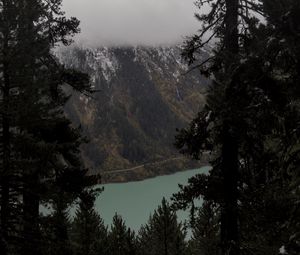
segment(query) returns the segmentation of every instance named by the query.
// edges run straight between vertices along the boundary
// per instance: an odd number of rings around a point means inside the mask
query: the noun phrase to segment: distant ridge
[[[71,118],[75,125],[81,125],[84,133],[88,138],[90,142],[82,147],[82,157],[87,167],[91,169],[91,175],[115,169],[130,169],[147,162],[162,161],[180,156],[173,146],[176,128],[184,127],[195,115],[204,104],[205,100],[204,94],[209,82],[195,70],[188,75],[184,75],[188,69],[187,65],[182,61],[180,54],[181,50],[178,46],[166,47],[111,47],[87,48],[76,46],[70,49],[64,49],[58,53],[60,60],[68,67],[75,68],[88,73],[91,78],[93,88],[100,91],[91,98],[74,93],[66,108],[67,115]],[[116,178],[120,181],[136,180],[164,173],[174,172],[189,167],[188,159],[182,159],[155,167],[146,165],[133,175],[121,175],[111,177],[114,182]],[[208,53],[203,51],[203,58],[208,58]]]

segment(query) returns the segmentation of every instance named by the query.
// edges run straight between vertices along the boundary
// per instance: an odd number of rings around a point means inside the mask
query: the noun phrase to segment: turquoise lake
[[[112,223],[112,219],[115,213],[120,214],[125,221],[127,226],[136,231],[138,231],[141,225],[147,223],[149,217],[160,204],[163,197],[170,201],[170,197],[179,190],[178,184],[187,184],[188,179],[198,173],[204,173],[208,172],[209,167],[203,167],[203,168],[181,172],[171,175],[161,176],[137,182],[122,183],[101,185],[98,187],[104,187],[104,191],[100,194],[95,203],[96,209],[103,219],[105,224],[109,225]],[[188,219],[188,212],[178,212],[179,219],[183,221]]]

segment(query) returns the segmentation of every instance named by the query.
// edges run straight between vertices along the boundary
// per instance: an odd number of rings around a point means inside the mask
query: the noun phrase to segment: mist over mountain
[[[88,48],[80,46],[76,46],[70,49],[62,49],[58,54],[61,61],[68,67],[76,68],[89,74],[91,78],[91,86],[99,92],[90,97],[74,93],[66,107],[67,116],[77,125],[81,125],[84,133],[90,142],[82,148],[82,155],[86,166],[90,168],[92,173],[100,173],[104,171],[113,171],[140,166],[136,170],[124,175],[111,177],[113,181],[121,181],[131,179],[139,179],[164,173],[176,171],[186,167],[186,160],[180,158],[173,145],[176,128],[184,127],[195,115],[203,105],[205,101],[204,93],[209,81],[199,75],[198,70],[188,75],[184,75],[188,69],[186,64],[182,60],[180,54],[181,50],[178,46],[164,47],[110,47]],[[207,57],[209,53],[203,52],[203,58]]]
[[[63,6],[68,16],[75,16],[81,21],[80,25],[81,33],[76,36],[75,40],[92,46],[107,45],[151,45],[172,44],[181,42],[185,36],[194,34],[198,29],[198,23],[193,14],[198,11],[193,0],[133,0],[63,0]]]

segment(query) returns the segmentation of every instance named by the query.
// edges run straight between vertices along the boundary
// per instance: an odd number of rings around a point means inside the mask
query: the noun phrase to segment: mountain
[[[75,46],[76,47],[60,50],[58,54],[59,60],[68,67],[77,69],[89,74],[91,78],[91,85],[97,92],[90,97],[72,92],[73,95],[66,106],[66,113],[75,125],[80,125],[90,142],[82,147],[82,157],[87,167],[91,169],[89,173],[101,173],[106,181],[129,181],[177,171],[192,166],[187,164],[187,160],[181,157],[173,146],[176,129],[184,127],[204,105],[205,99],[204,95],[209,81],[200,75],[198,71],[194,71],[184,76],[188,69],[182,60],[180,54],[181,50],[178,46],[170,47],[107,47],[91,48]],[[203,58],[207,58],[209,53],[203,52]]]

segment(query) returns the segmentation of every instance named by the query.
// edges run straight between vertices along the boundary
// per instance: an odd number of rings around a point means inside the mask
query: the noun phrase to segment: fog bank
[[[63,0],[63,8],[66,12],[66,16],[76,16],[81,22],[81,34],[76,36],[75,40],[80,43],[95,45],[152,45],[173,44],[182,41],[184,37],[195,33],[199,27],[199,24],[194,17],[194,14],[197,10],[193,3],[195,0]]]

